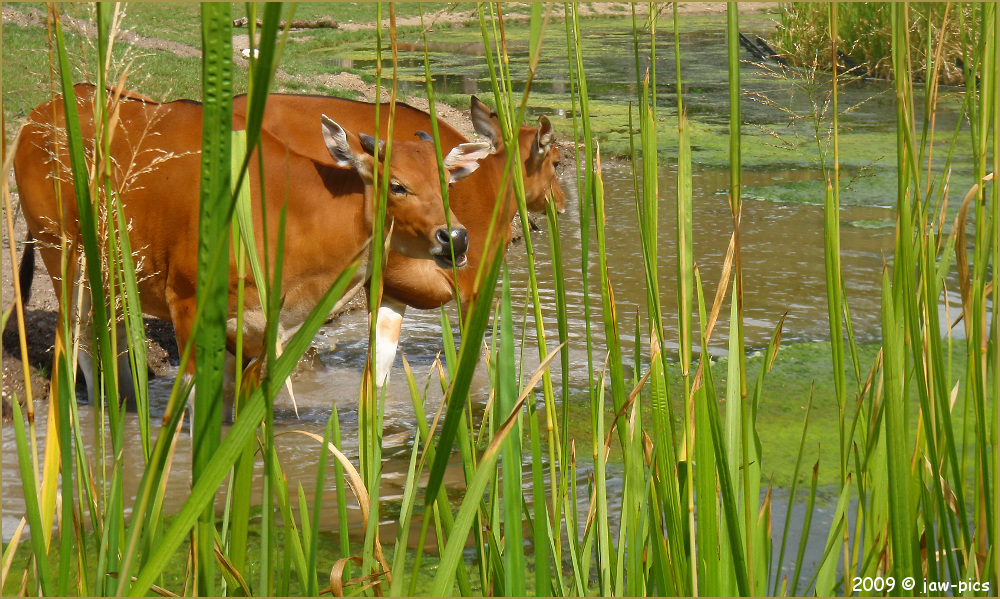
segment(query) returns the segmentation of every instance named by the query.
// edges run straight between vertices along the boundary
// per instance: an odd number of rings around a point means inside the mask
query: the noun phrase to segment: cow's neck
[[[500,212],[498,225],[502,227],[500,232],[504,248],[511,238],[510,224],[517,213],[518,209],[512,172],[508,177],[501,197],[503,202]],[[501,149],[488,158],[494,163],[490,166],[496,169],[498,183],[502,181],[508,157],[505,149]],[[489,205],[491,215],[493,206]],[[490,201],[496,201],[495,197]]]

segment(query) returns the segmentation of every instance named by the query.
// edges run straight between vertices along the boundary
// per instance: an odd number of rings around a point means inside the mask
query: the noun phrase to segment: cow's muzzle
[[[435,236],[436,245],[430,251],[437,265],[443,268],[450,269],[454,266],[461,267],[467,263],[466,254],[469,246],[466,228],[441,228],[436,231]]]

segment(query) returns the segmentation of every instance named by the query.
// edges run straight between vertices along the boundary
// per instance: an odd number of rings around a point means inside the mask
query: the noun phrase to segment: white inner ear
[[[454,183],[466,177],[476,170],[479,166],[478,160],[490,155],[493,149],[492,144],[485,142],[463,143],[452,149],[444,159],[444,165],[450,174],[449,182]]]
[[[355,158],[348,142],[345,130],[337,123],[325,115],[321,115],[323,136],[328,149],[338,166],[345,167],[353,167],[355,162]]]
[[[474,129],[478,134],[488,139],[496,149],[504,145],[498,124],[491,115],[490,109],[480,102],[473,102],[471,113],[471,119],[473,123]]]

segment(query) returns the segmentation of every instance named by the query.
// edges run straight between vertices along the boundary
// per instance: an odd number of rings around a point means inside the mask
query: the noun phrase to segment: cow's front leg
[[[376,322],[376,361],[375,378],[378,388],[382,389],[386,384],[396,355],[406,305],[391,298],[383,296],[382,301],[377,313]]]

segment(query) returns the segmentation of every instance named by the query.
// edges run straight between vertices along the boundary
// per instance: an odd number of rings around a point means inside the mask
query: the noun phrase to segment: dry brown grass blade
[[[971,315],[971,284],[969,274],[969,264],[965,240],[965,231],[969,208],[979,189],[979,184],[974,184],[964,199],[954,222],[952,233],[956,239],[955,247],[957,268],[960,286],[960,293],[962,301],[962,317],[967,323],[972,322]]]
[[[726,255],[723,264],[718,287],[711,312],[705,327],[704,344],[707,346],[719,316],[723,302],[727,292],[735,260],[736,248],[736,231],[731,236]],[[692,383],[691,392],[688,401],[693,402],[694,393],[702,387],[703,369],[702,362],[700,361]],[[696,264],[695,271],[699,270]]]
[[[761,502],[759,510],[757,523],[759,527],[765,525],[767,530],[766,537],[771,539],[771,533],[772,521],[771,517],[772,513],[772,501],[773,481],[768,487],[767,491],[764,498]]]
[[[446,392],[447,386],[447,381],[443,365],[440,360],[441,352],[439,351],[434,360],[427,376],[427,380],[425,386],[425,394],[431,378],[436,370],[439,374],[439,378],[442,390]],[[432,438],[442,413],[446,405],[447,396],[444,395],[432,422],[429,428],[428,439]],[[402,351],[401,354],[405,374],[408,379],[413,378],[413,374],[412,369]],[[426,455],[426,450],[429,445],[429,441],[421,453],[419,469],[422,469]]]
[[[430,426],[426,444],[420,458],[420,465],[423,466],[426,456],[427,447],[430,446],[429,441],[433,438],[441,417],[447,404],[448,395],[447,390],[448,385],[446,371],[440,359],[441,352],[438,352],[432,365],[430,376],[432,375],[435,368],[438,371],[440,384],[443,394],[441,402]]]
[[[929,129],[929,136],[927,163],[927,176],[925,188],[929,192],[931,184],[933,150],[934,146],[934,135],[936,128],[937,105],[939,88],[939,82],[943,52],[948,31],[947,25],[951,7],[951,2],[945,4],[945,11],[941,21],[939,38],[933,61],[934,68],[930,75],[930,81],[927,87],[931,95],[930,106],[931,123]]]
[[[647,467],[650,467],[652,463],[654,443],[646,431],[642,431],[642,440],[645,463]]]
[[[17,595],[23,597],[27,597],[28,580],[28,576],[31,571],[31,568],[25,568],[20,589]]]
[[[344,583],[343,578],[344,571],[347,565],[352,562],[361,565],[362,561],[360,557],[348,557],[339,559],[331,570],[330,580],[332,585],[319,593],[320,595],[328,593],[338,597],[344,596],[344,588],[348,586],[363,585],[357,590],[357,594],[363,593],[369,589],[373,589],[376,596],[382,596],[381,587],[382,583],[380,579],[386,576],[387,572],[376,573],[369,575],[356,577]]]
[[[735,260],[736,248],[736,232],[731,235],[729,244],[722,268],[719,285],[705,330],[706,344],[710,339],[721,310],[722,304],[725,298],[730,280]]]
[[[487,431],[487,426],[492,410],[493,404],[496,398],[496,390],[494,386],[490,386],[489,392],[483,413],[483,418],[476,441],[477,445],[481,443]],[[485,360],[488,374],[492,365],[491,360],[490,351],[485,339],[483,340],[483,357]],[[499,305],[496,309],[499,310]]]
[[[484,453],[484,458],[497,452],[500,446],[504,441],[509,431],[514,425],[527,397],[542,378],[549,365],[568,341],[565,341],[553,349],[542,361],[525,386],[506,419],[496,432],[491,442]]]
[[[184,595],[179,595],[172,592],[167,589],[154,584],[150,586],[150,590],[160,596],[167,597],[179,597]],[[119,579],[119,573],[115,572],[106,573],[108,578]],[[137,581],[137,577],[130,577],[133,582]]]
[[[633,404],[640,391],[647,381],[653,369],[649,369],[629,394],[626,399],[621,408],[616,414],[614,419],[606,435],[604,447],[605,461],[609,455],[612,436],[621,418]],[[651,358],[654,360],[658,359],[658,354]]]
[[[184,584],[180,596],[187,596],[189,591],[189,585],[193,586],[194,582],[194,571],[196,567],[196,559],[194,537],[193,530],[191,533],[189,547],[188,547],[184,578]]]
[[[780,351],[783,329],[783,325],[788,313],[786,311],[781,317],[776,327],[775,338],[773,343],[775,350],[771,357],[771,359],[766,366],[766,373],[771,371],[778,355]]]
[[[950,486],[944,478],[939,476],[939,481],[944,497],[945,502],[948,507],[954,514],[958,515],[960,508],[956,495]],[[924,468],[927,475],[933,478],[933,472],[932,465],[928,459],[924,457],[923,462]]]
[[[343,591],[344,587],[343,580],[343,575],[347,565],[353,562],[359,566],[363,565],[361,557],[345,557],[337,560],[331,570],[330,577],[330,588],[320,593],[330,592],[334,596],[340,597],[344,596]]]
[[[867,378],[859,393],[857,401],[859,408],[864,397],[869,391],[871,388],[877,372],[881,369],[882,357],[882,349],[880,348]]]
[[[586,519],[583,537],[586,538],[590,532],[592,526],[596,516],[597,489],[597,485],[592,485],[592,491],[591,491],[588,514]]]
[[[223,569],[239,584],[240,588],[246,597],[250,597],[252,595],[248,586],[239,571],[233,565],[224,553],[217,540],[215,541],[214,550],[216,560]]]

